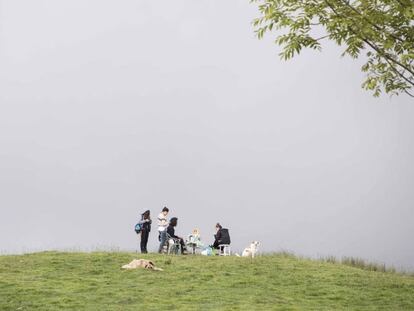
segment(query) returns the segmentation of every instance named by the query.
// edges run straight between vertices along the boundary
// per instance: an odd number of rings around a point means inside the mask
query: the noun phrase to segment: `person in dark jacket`
[[[140,243],[141,253],[148,253],[147,248],[149,233],[151,230],[151,225],[152,221],[150,217],[150,211],[148,210],[141,215],[141,221],[138,223],[142,224],[141,235],[141,241]]]
[[[223,228],[220,224],[221,223],[217,223],[216,226],[216,233],[214,236],[215,239],[213,244],[212,246],[213,248],[218,249],[220,244],[221,245],[224,244],[228,244],[228,246],[231,242],[229,233],[228,229]]]
[[[181,247],[181,253],[183,254],[187,254],[187,252],[184,240],[183,238],[176,235],[175,234],[175,228],[177,225],[178,218],[174,217],[173,216],[170,220],[169,225],[167,228],[167,234],[172,238],[179,240]]]

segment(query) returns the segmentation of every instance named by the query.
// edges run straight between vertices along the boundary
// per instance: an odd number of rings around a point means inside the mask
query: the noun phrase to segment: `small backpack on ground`
[[[135,225],[134,231],[135,229],[136,234],[142,233],[141,232],[142,228],[142,224],[138,223]]]

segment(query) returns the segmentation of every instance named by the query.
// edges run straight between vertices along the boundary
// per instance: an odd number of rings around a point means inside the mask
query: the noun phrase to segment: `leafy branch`
[[[345,46],[345,50],[342,55],[348,55],[354,58],[358,58],[365,55],[367,59],[365,64],[361,68],[367,75],[361,87],[374,92],[374,96],[379,96],[382,91],[392,94],[404,93],[413,96],[410,90],[414,88],[414,1],[410,0],[252,0],[251,2],[258,3],[260,17],[254,20],[253,24],[256,29],[257,37],[262,38],[266,32],[277,32],[275,43],[282,47],[281,58],[287,60],[300,53],[303,48],[321,50],[321,40],[328,38],[341,46]],[[313,33],[319,33],[322,28],[326,35],[314,37]],[[361,52],[368,50],[365,54]]]

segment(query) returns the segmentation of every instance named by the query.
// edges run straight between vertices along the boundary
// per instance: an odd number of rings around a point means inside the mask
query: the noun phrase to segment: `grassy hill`
[[[261,310],[414,310],[414,276],[369,271],[340,264],[309,260],[281,254],[258,257],[254,260],[235,257],[165,256],[154,254],[145,255],[130,253],[71,253],[46,252],[17,256],[0,256],[0,310]],[[144,258],[151,259],[165,271],[134,270],[126,271],[120,269],[121,265],[128,263],[135,258]]]

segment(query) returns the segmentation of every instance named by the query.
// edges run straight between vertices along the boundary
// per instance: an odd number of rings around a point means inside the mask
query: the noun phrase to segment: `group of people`
[[[158,238],[160,243],[159,245],[158,252],[161,253],[165,244],[167,240],[167,234],[172,238],[178,240],[181,245],[181,250],[182,254],[186,254],[187,250],[186,249],[185,243],[183,238],[175,234],[175,228],[178,223],[178,217],[173,217],[168,221],[167,215],[168,217],[169,209],[165,206],[157,217],[158,223]],[[151,220],[150,210],[146,210],[145,212],[141,214],[141,220],[137,223],[142,225],[140,233],[141,237],[140,248],[142,253],[147,253],[147,246],[148,242],[149,234],[151,230],[152,218]]]
[[[173,217],[168,221],[169,208],[164,207],[157,217],[158,223],[158,239],[160,243],[159,245],[158,252],[162,253],[164,247],[167,241],[167,236],[174,239],[179,242],[181,246],[180,248],[182,254],[187,254],[186,244],[183,238],[175,234],[175,228],[178,223],[178,217]],[[138,223],[141,225],[141,229],[140,233],[141,237],[140,245],[141,253],[148,253],[147,248],[148,240],[151,229],[152,219],[151,220],[150,210],[146,210],[145,212],[141,214],[141,218]],[[216,225],[216,233],[214,236],[214,241],[211,247],[218,249],[219,245],[226,244],[230,244],[230,237],[228,229],[224,228],[218,223]]]

